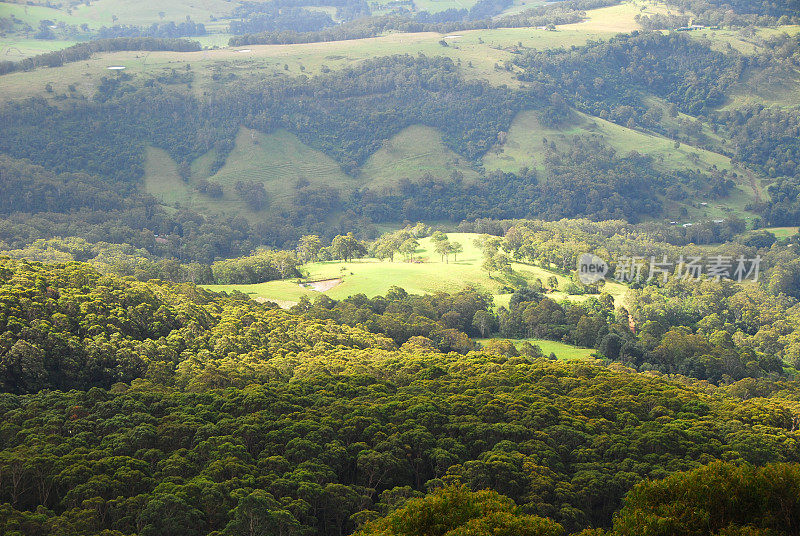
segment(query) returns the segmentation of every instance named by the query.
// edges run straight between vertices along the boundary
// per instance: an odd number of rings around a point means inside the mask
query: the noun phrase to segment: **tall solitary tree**
[[[316,235],[304,235],[299,241],[297,251],[300,258],[304,263],[313,262],[319,259],[319,254],[322,247],[321,239]]]
[[[331,253],[336,258],[345,260],[346,262],[356,257],[362,256],[366,254],[366,248],[351,232],[346,235],[339,235],[334,238],[331,245]]]

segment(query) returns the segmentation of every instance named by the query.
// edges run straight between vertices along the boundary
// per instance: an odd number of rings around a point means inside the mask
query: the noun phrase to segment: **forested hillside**
[[[163,0],[159,5],[129,0],[0,1],[0,535],[19,536],[797,536],[800,532],[800,66],[800,10],[795,0],[264,0]]]
[[[245,215],[235,226],[251,244],[290,245],[305,232],[322,233],[343,216],[369,224],[410,220],[473,220],[477,218],[588,217],[594,219],[686,218],[697,212],[699,198],[783,225],[794,223],[796,170],[793,111],[747,109],[717,112],[746,70],[780,61],[774,56],[746,56],[733,51],[717,52],[682,34],[646,33],[565,50],[523,49],[507,67],[523,85],[515,88],[465,78],[459,61],[436,57],[397,55],[366,61],[354,67],[307,76],[280,76],[254,83],[230,81],[203,99],[173,86],[193,83],[192,69],[146,80],[124,74],[103,78],[91,100],[74,93],[59,102],[41,98],[6,103],[0,115],[6,128],[0,150],[17,159],[26,159],[57,173],[83,173],[110,183],[112,192],[142,191],[147,147],[161,147],[172,159],[191,205],[179,206],[200,214],[179,213],[194,220],[215,213]],[[599,135],[541,137],[541,156],[515,172],[490,171],[481,165],[488,152],[502,149],[515,116],[534,109],[540,124],[556,132],[570,131],[575,109],[674,144],[689,143],[689,169],[663,166],[662,157],[635,151],[619,152],[617,143]],[[275,187],[256,177],[228,178],[232,158],[246,158],[238,135],[242,126],[262,132],[289,131],[298,142],[326,154],[348,179],[327,184],[299,179],[274,196]],[[414,125],[428,125],[440,132],[445,149],[459,155],[479,178],[467,181],[457,168],[442,176],[402,177],[383,188],[371,187],[364,173],[368,159],[381,150],[391,150],[393,138]],[[693,147],[713,156],[719,164],[703,165]],[[26,210],[15,203],[11,212],[38,212],[43,209],[28,202]],[[261,149],[255,141],[249,151],[257,156]],[[54,144],[53,140],[70,138],[71,144]],[[64,210],[50,205],[48,213]],[[148,176],[146,185],[160,179]]]
[[[477,489],[489,487],[518,503],[523,514],[553,519],[571,532],[589,526],[608,526],[625,493],[644,478],[656,478],[718,460],[758,464],[800,461],[795,448],[797,389],[794,383],[747,380],[722,388],[686,381],[679,382],[588,362],[568,364],[471,352],[466,355],[395,344],[384,336],[258,305],[242,297],[225,298],[186,285],[133,283],[100,274],[80,263],[59,266],[3,261],[2,329],[4,394],[0,460],[2,471],[3,530],[32,534],[96,534],[107,528],[120,534],[239,534],[250,522],[266,528],[278,522],[286,534],[343,534],[390,511],[402,501],[456,481]],[[11,394],[17,390],[37,392],[42,387],[78,387],[82,390]]]

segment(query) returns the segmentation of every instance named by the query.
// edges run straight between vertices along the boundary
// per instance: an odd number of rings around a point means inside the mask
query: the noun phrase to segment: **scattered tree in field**
[[[413,262],[415,253],[419,246],[419,242],[413,238],[409,238],[404,241],[400,248],[400,252],[403,253],[410,262]]]
[[[513,271],[511,266],[511,262],[507,255],[499,253],[494,256],[494,261],[496,269],[502,272],[506,273],[510,273]]]
[[[380,260],[389,259],[393,261],[395,253],[399,251],[404,241],[414,236],[403,230],[391,233],[387,233],[378,238],[371,246],[370,250],[372,255]]]
[[[367,251],[363,243],[356,238],[352,232],[345,235],[339,235],[334,238],[331,245],[331,253],[334,258],[343,260],[347,262],[354,258],[361,257],[365,255]]]
[[[457,255],[463,252],[464,248],[462,244],[458,242],[452,242],[450,246],[450,253],[452,253],[454,257],[454,261],[458,262],[457,261]]]
[[[431,235],[431,240],[433,243],[444,242],[442,241],[447,241],[448,239],[447,235],[441,231],[437,230]]]
[[[316,235],[304,235],[299,241],[297,251],[300,258],[303,263],[314,262],[318,260],[322,246],[322,240]]]
[[[445,238],[434,241],[434,248],[436,252],[440,255],[442,262],[447,258],[449,263],[448,257],[451,251],[451,243]]]
[[[409,229],[409,231],[413,237],[417,238],[417,239],[426,237],[426,236],[430,235],[431,231],[430,227],[419,221],[415,226]]]
[[[483,270],[487,272],[490,278],[492,273],[497,270],[497,264],[494,256],[488,256],[484,258],[481,266]]]

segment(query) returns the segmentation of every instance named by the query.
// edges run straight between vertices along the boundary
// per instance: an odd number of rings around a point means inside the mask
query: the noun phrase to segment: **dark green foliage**
[[[796,464],[771,464],[761,467],[717,462],[689,472],[672,475],[663,480],[638,484],[626,497],[624,507],[615,519],[612,535],[627,536],[657,536],[671,534],[680,534],[688,536],[710,536],[720,534],[760,535],[800,535],[800,501],[797,496],[800,489],[800,467]]]
[[[104,528],[123,532],[181,530],[204,534],[220,529],[235,535],[243,523],[284,523],[290,533],[339,534],[356,528],[349,516],[360,511],[381,511],[380,496],[400,486],[421,490],[428,480],[459,478],[474,489],[495,485],[520,505],[520,513],[553,518],[572,530],[592,524],[607,525],[626,491],[644,478],[657,478],[719,457],[763,463],[773,460],[797,461],[791,413],[781,401],[744,401],[635,374],[615,372],[596,366],[480,356],[458,357],[328,350],[320,356],[320,348],[296,358],[261,357],[275,376],[244,388],[215,391],[195,382],[196,393],[182,392],[145,382],[129,388],[119,385],[111,391],[47,392],[21,397],[6,395],[3,399],[0,464],[4,474],[19,474],[23,486],[5,478],[0,485],[0,522],[11,527],[17,518],[37,526],[74,527],[77,534],[93,534]],[[89,520],[95,529],[77,529],[80,520]],[[39,504],[49,509],[40,516],[33,513]],[[733,419],[742,423],[735,428],[727,426]]]
[[[700,115],[708,112],[724,102],[725,92],[740,76],[746,60],[738,55],[715,52],[687,36],[676,34],[665,35],[657,31],[612,38],[606,42],[595,42],[569,50],[529,51],[514,62],[527,71],[520,76],[523,80],[561,92],[564,97],[580,108],[600,117],[606,117],[623,124],[632,116],[637,116],[645,111],[641,99],[643,92],[654,94],[676,104],[680,110],[691,115]],[[700,83],[689,83],[694,76]]]
[[[727,24],[741,26],[752,24],[774,24],[778,21],[782,24],[796,24],[800,14],[800,7],[795,0],[673,0],[673,3],[688,11],[695,13],[700,17],[699,23],[714,24]],[[740,16],[731,16],[732,12]]]
[[[262,355],[271,346],[279,353],[291,350],[291,346],[281,347],[288,325],[306,324],[307,320],[249,302],[243,295],[231,298],[216,296],[190,285],[148,285],[102,275],[87,265],[78,263],[52,266],[0,258],[2,277],[0,285],[0,389],[5,392],[33,392],[47,388],[64,389],[102,387],[149,376],[171,385],[175,380],[176,368],[191,361],[190,357],[204,354],[206,363],[233,358],[248,360],[247,354]],[[268,255],[262,255],[214,266],[214,276],[227,283],[242,278],[235,270],[273,269]],[[348,335],[352,330],[344,328],[324,339],[345,346],[366,346]],[[392,348],[393,344],[385,338],[358,331],[377,343],[377,347]],[[306,345],[320,335],[308,334]],[[297,328],[291,328],[295,336],[301,334]]]
[[[41,239],[56,237],[78,237],[89,243],[83,244],[87,256],[71,257],[82,261],[89,260],[109,248],[97,243],[108,242],[124,245],[118,248],[138,258],[131,261],[135,264],[143,257],[175,259],[180,258],[183,262],[198,261],[209,264],[219,257],[231,257],[250,253],[256,246],[250,225],[242,218],[214,218],[183,210],[170,214],[150,196],[138,193],[132,184],[120,183],[109,189],[107,181],[85,173],[70,173],[56,174],[28,162],[0,156],[0,215],[0,245],[7,250],[23,249]],[[124,275],[135,275],[127,269]]]
[[[313,303],[304,301],[292,308],[293,312],[314,318],[334,320],[336,323],[360,327],[374,333],[381,333],[391,337],[399,346],[415,337],[424,337],[433,342],[432,346],[442,351],[466,352],[475,346],[464,334],[477,337],[483,335],[473,322],[478,311],[488,313],[492,303],[491,296],[468,288],[455,294],[409,295],[403,289],[395,288],[385,295],[369,299],[363,295],[356,295],[337,302],[323,295]]]
[[[722,388],[685,379],[680,382],[587,362],[559,363],[497,348],[505,357],[479,352],[441,354],[439,350],[469,351],[465,332],[480,327],[479,313],[489,314],[487,297],[472,290],[453,295],[410,296],[399,288],[371,301],[360,295],[338,303],[325,298],[287,312],[254,303],[244,295],[218,296],[187,285],[136,282],[102,275],[80,262],[56,266],[0,259],[0,440],[0,505],[0,526],[5,533],[96,535],[105,530],[128,534],[239,534],[246,526],[269,533],[342,535],[356,530],[360,522],[390,514],[367,529],[400,535],[452,498],[453,536],[483,534],[559,534],[553,520],[570,531],[609,525],[625,494],[637,483],[722,459],[742,463],[798,462],[795,409],[800,389],[795,383],[748,379]],[[561,306],[535,292],[519,292],[511,307],[544,336],[563,337],[567,325],[571,336],[593,338],[601,352],[627,360],[633,355],[626,325],[613,324],[609,298]],[[669,301],[656,320],[649,319],[661,305],[655,286],[647,296],[633,299],[643,349],[664,357],[665,370],[682,372],[690,346],[704,347],[702,357],[735,350],[709,317],[699,319],[696,334],[683,329],[679,314],[694,313]],[[704,312],[715,302],[730,310],[738,339],[754,347],[774,341],[759,322],[787,314],[789,300],[711,285],[680,298]],[[673,502],[669,496],[648,494],[649,484],[635,492],[621,516],[669,515],[674,510],[649,507],[652,501]],[[391,515],[399,499],[458,480],[473,490],[490,488],[511,498],[519,507],[492,492],[443,491]],[[768,526],[786,494],[786,488],[766,486],[769,502],[736,503]],[[659,335],[658,319],[672,326],[660,340]],[[749,361],[743,366],[751,377],[760,374]],[[724,367],[736,362],[732,355],[723,355]],[[681,286],[662,289],[671,297]],[[719,509],[700,505],[717,518]],[[763,477],[778,481],[770,468]]]
[[[550,520],[522,514],[513,501],[492,491],[471,492],[464,486],[443,488],[422,499],[412,499],[402,507],[385,518],[369,524],[355,535],[360,536],[491,536],[562,536],[563,528]]]

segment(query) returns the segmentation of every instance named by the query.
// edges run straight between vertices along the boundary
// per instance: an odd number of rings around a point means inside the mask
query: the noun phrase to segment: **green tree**
[[[454,257],[454,261],[458,262],[457,261],[457,255],[461,253],[463,253],[464,249],[463,245],[461,243],[457,242],[452,242],[450,248],[450,253],[452,253]]]
[[[548,519],[522,514],[517,508],[513,501],[493,491],[471,492],[464,486],[443,488],[421,499],[411,499],[401,508],[381,519],[369,523],[354,536],[421,536],[425,535],[446,536],[561,536],[564,532],[562,526]]]
[[[304,533],[304,529],[292,513],[274,499],[273,495],[261,490],[256,490],[241,498],[232,513],[232,518],[225,528],[222,534],[234,536],[290,536]]]
[[[415,253],[419,246],[419,242],[413,238],[409,238],[404,241],[400,247],[400,252],[404,254],[409,261],[413,262]]]
[[[362,256],[366,254],[366,248],[351,232],[346,235],[337,235],[333,240],[331,246],[331,252],[335,258],[342,259],[347,262],[356,257]]]
[[[440,255],[442,262],[447,258],[449,264],[449,255],[451,251],[451,245],[447,238],[443,238],[445,239],[435,241],[434,244],[435,251]]]
[[[548,288],[552,289],[553,290],[558,290],[559,286],[559,282],[558,278],[554,275],[552,275],[547,278],[547,282]]]
[[[306,235],[301,237],[298,243],[297,251],[299,256],[303,263],[314,262],[318,260],[321,248],[322,248],[322,242],[317,235]]]

